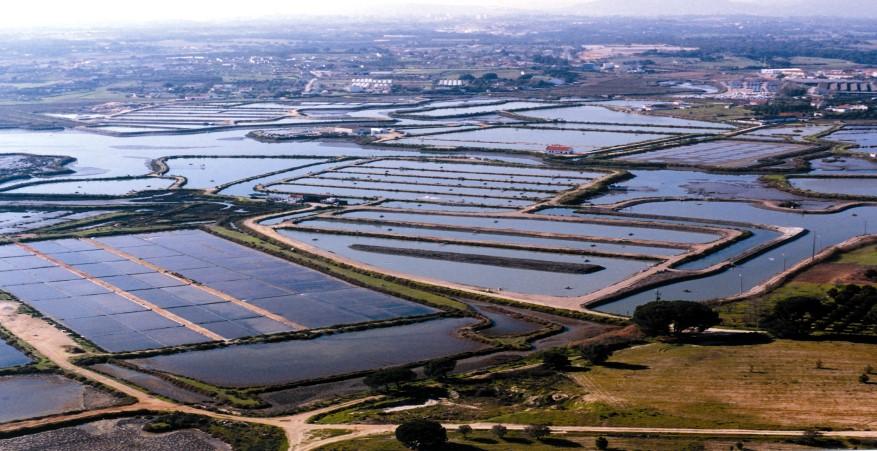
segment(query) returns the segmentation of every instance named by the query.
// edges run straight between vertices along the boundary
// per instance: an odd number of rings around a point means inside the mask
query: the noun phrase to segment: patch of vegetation
[[[255,424],[233,421],[214,419],[197,415],[176,412],[159,416],[143,427],[144,431],[154,433],[164,433],[184,429],[198,429],[232,446],[234,451],[266,451],[275,450],[279,451],[288,449],[288,442],[283,430],[273,426]]]

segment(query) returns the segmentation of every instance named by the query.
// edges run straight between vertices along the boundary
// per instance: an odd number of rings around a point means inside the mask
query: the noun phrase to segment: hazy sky
[[[581,5],[594,0],[310,0],[147,0],[134,2],[129,0],[6,0],[0,13],[0,28],[36,28],[77,25],[86,26],[100,24],[134,24],[173,20],[196,21],[211,21],[268,17],[290,17],[312,15],[324,15],[404,13],[417,13],[431,9],[422,7],[418,10],[418,5],[434,5],[460,13],[473,12],[472,5],[478,5],[476,12],[482,12],[485,8],[496,11],[523,10],[534,10],[549,12],[573,5]],[[797,0],[730,0],[734,2],[744,2],[773,6]],[[699,5],[710,4],[713,0],[673,0],[675,4]],[[650,1],[659,5],[665,0],[613,0],[623,7],[628,2]],[[751,13],[756,12],[749,8],[743,8]],[[877,0],[858,0],[868,2]]]
[[[313,1],[291,0],[148,0],[135,2],[126,0],[11,0],[4,3],[0,17],[0,26],[30,27],[52,25],[89,24],[114,22],[137,23],[178,19],[185,20],[207,21],[246,18],[309,15],[343,14],[358,11],[370,11],[380,15],[381,10],[389,8],[398,11],[411,10],[413,5],[420,4],[447,5],[470,5],[475,3],[498,8],[512,8],[533,6],[533,0],[320,0]],[[539,0],[539,4],[563,6],[572,3],[566,0]]]

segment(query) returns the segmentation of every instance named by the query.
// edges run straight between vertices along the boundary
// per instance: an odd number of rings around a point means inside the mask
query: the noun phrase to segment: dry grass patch
[[[786,428],[829,427],[839,429],[873,429],[877,424],[877,384],[861,384],[857,379],[866,365],[877,365],[877,345],[840,342],[803,342],[782,340],[763,345],[709,346],[655,344],[621,351],[610,361],[616,363],[607,367],[597,367],[587,376],[604,393],[642,408],[650,408],[672,416],[685,417],[718,424],[737,424],[742,427],[771,427]],[[821,360],[823,369],[816,368]]]

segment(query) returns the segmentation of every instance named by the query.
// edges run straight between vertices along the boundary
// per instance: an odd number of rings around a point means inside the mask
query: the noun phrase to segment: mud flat
[[[75,412],[112,406],[120,403],[116,397],[92,387],[56,374],[25,374],[27,375],[0,376],[0,398],[3,402],[0,411],[0,423],[70,412]]]
[[[18,437],[0,440],[0,449],[7,451],[56,450],[116,451],[121,450],[177,451],[181,450],[202,451],[231,451],[231,446],[200,430],[185,429],[167,433],[145,433],[142,428],[149,422],[147,418],[128,418],[96,421],[86,424],[30,434]]]

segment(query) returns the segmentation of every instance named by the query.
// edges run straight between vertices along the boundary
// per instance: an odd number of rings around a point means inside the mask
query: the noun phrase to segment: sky
[[[745,6],[740,10],[756,15],[759,10],[797,2],[821,2],[825,0],[310,0],[148,0],[135,2],[128,0],[6,0],[0,15],[0,29],[32,29],[77,26],[145,24],[174,21],[197,21],[210,22],[270,18],[290,18],[319,15],[395,15],[408,13],[421,14],[425,11],[447,11],[467,13],[523,11],[528,12],[585,12],[589,2],[601,3],[604,14],[615,9],[633,11],[660,10],[665,2],[670,2],[682,11],[699,9],[694,6],[702,7],[720,2],[732,5],[730,9],[736,11],[738,2]],[[850,2],[870,8],[877,0],[833,0],[837,2]],[[758,8],[745,7],[747,3]]]
[[[315,1],[293,0],[164,0],[129,1],[125,0],[12,0],[5,3],[0,14],[0,26],[11,27],[34,27],[64,25],[87,25],[121,23],[141,23],[176,20],[193,21],[213,21],[267,17],[311,15],[341,15],[356,11],[373,11],[378,15],[383,8],[399,11],[414,9],[416,4],[465,5],[476,2],[490,8],[516,8],[533,6],[533,0],[319,0]],[[544,4],[569,5],[571,1],[561,0],[539,0]]]

